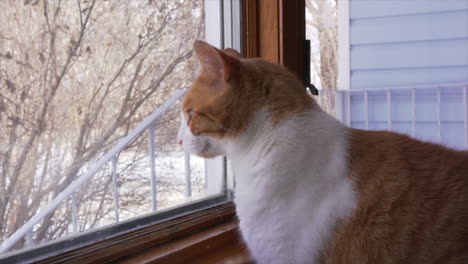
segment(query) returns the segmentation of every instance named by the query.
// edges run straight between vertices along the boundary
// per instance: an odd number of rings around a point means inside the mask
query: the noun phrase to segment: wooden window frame
[[[227,201],[223,194],[212,198],[170,209],[153,214],[82,233],[75,236],[65,238],[9,254],[0,258],[0,263],[83,263],[83,259],[88,263],[105,263],[113,261],[119,261],[140,252],[171,243],[200,232],[213,229],[215,227],[231,222],[236,219],[234,205],[231,201]]]
[[[248,58],[261,57],[275,63],[281,64],[296,74],[303,81],[305,73],[305,0],[242,0],[243,35],[243,49],[244,55]]]
[[[207,233],[211,234],[211,237],[218,236],[232,236],[233,230],[229,228],[219,229],[232,223],[235,218],[235,211],[233,203],[229,202],[177,217],[173,219],[159,223],[146,226],[134,231],[125,233],[113,238],[105,240],[37,262],[38,263],[75,263],[80,264],[84,261],[87,263],[106,263],[114,261],[133,263],[137,260],[141,263],[147,263],[151,261],[162,261],[160,263],[178,263],[170,261],[176,259],[178,254],[188,254],[194,250],[199,253],[202,253],[200,245],[212,245],[218,241],[210,241]],[[158,252],[147,257],[143,252],[150,252],[156,248],[161,248],[165,252]],[[193,234],[197,234],[197,239],[193,240]],[[132,258],[141,254],[142,257]]]
[[[82,245],[42,259],[37,256],[30,255],[28,259],[38,263],[84,263],[104,263],[104,262],[133,260],[142,262],[177,263],[178,260],[205,254],[219,246],[225,246],[231,243],[240,243],[240,236],[237,232],[237,224],[234,205],[232,201],[220,201],[208,204],[193,211],[161,221],[148,219],[146,224],[131,228],[124,232],[119,232],[100,241]],[[305,67],[304,53],[305,49],[305,0],[240,0],[241,8],[242,34],[241,38],[242,52],[246,58],[261,57],[274,63],[281,64],[296,74],[300,79],[304,79]],[[51,249],[51,245],[39,246],[39,250],[45,251]],[[129,221],[123,225],[135,225],[135,221]],[[6,261],[19,261],[14,256]],[[21,260],[25,261],[23,253]]]

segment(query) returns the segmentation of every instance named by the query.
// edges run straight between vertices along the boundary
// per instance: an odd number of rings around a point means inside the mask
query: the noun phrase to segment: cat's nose
[[[180,145],[184,144],[183,143],[182,139],[178,141],[178,144]]]

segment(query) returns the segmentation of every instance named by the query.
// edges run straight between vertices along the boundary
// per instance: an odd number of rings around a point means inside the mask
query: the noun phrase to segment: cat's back
[[[468,171],[468,152],[455,150],[433,143],[419,141],[408,136],[392,132],[382,131],[368,131],[355,129],[351,129],[349,135],[348,153],[349,155],[349,168],[358,181],[362,181],[375,180],[381,174],[387,178],[393,175],[397,179],[404,180],[406,177],[420,183],[427,182],[431,179],[435,186],[458,179],[458,184],[468,184],[468,177],[463,177]]]
[[[468,152],[452,150],[441,146],[412,139],[404,135],[381,131],[365,131],[352,129],[349,134],[349,143],[348,147],[350,176],[357,193],[358,207],[351,217],[338,226],[336,239],[330,245],[328,263],[468,263]]]

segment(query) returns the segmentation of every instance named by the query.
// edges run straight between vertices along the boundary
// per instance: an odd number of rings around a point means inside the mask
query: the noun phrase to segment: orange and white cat
[[[203,68],[182,102],[182,122],[178,137],[185,150],[204,157],[224,155],[231,160],[236,178],[235,201],[241,233],[253,257],[258,264],[321,263],[468,263],[468,153],[451,150],[434,144],[424,143],[396,133],[364,131],[348,128],[323,111],[307,93],[302,83],[284,68],[260,59],[244,59],[234,50],[221,51],[201,41],[195,41],[194,51]]]

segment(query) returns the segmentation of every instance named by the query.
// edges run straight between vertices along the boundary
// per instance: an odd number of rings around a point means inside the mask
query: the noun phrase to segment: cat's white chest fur
[[[259,112],[245,133],[227,144],[227,153],[232,161],[236,179],[235,200],[242,235],[256,261],[260,264],[315,263],[326,248],[333,231],[336,221],[351,214],[356,205],[356,199],[346,169],[346,128],[320,110],[316,110],[291,118],[275,126],[269,122],[266,111]]]

